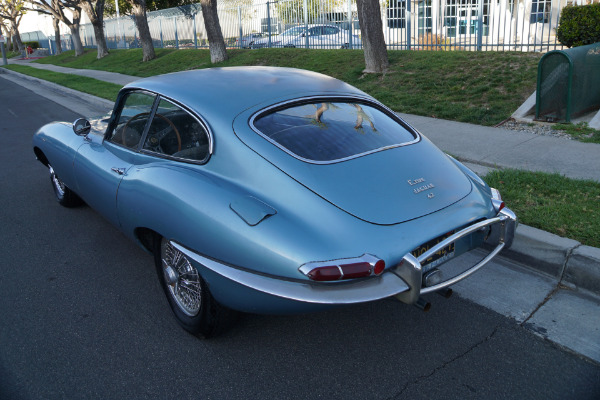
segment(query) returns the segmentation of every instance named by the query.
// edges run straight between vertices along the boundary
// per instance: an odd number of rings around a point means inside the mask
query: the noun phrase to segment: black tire
[[[56,174],[51,165],[48,165],[50,176],[51,183],[57,200],[60,205],[70,208],[79,206],[83,204],[83,202],[79,196],[64,184],[60,178]]]
[[[214,299],[206,283],[202,278],[197,270],[186,256],[174,247],[170,241],[157,235],[154,241],[154,252],[155,264],[161,285],[171,308],[179,324],[187,331],[201,338],[208,338],[218,336],[231,327],[237,318],[237,312],[223,306]],[[187,280],[182,279],[183,275],[188,276]]]

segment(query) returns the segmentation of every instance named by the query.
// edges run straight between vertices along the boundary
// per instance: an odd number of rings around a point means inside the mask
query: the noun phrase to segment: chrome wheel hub
[[[179,276],[171,266],[166,266],[164,270],[165,278],[166,282],[169,286],[173,286],[177,283]]]
[[[182,312],[191,317],[196,316],[199,312],[202,305],[202,293],[201,278],[196,269],[190,262],[185,255],[175,248],[169,241],[163,240],[161,247],[161,254],[164,278],[169,292],[175,302]]]

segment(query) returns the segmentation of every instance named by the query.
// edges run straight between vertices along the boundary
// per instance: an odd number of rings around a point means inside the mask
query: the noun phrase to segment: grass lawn
[[[580,123],[576,124],[568,123],[558,123],[553,126],[553,129],[563,131],[569,134],[578,141],[596,143],[600,143],[600,131],[589,127],[586,123]]]
[[[87,50],[83,56],[75,57],[72,51],[38,60],[37,62],[60,65],[66,67],[103,70],[143,77],[184,70],[223,66],[257,65],[293,67],[315,71],[338,78],[372,95],[395,111],[490,126],[497,124],[509,117],[535,89],[538,63],[541,53],[441,51],[388,51],[390,70],[386,75],[363,75],[364,57],[362,50],[267,49],[249,50],[228,50],[229,60],[216,65],[211,64],[208,50],[188,50],[156,49],[157,59],[142,64],[142,49],[127,50],[112,50],[108,56],[98,60],[95,50]]]
[[[489,173],[484,179],[490,186],[495,187],[500,191],[505,202],[517,215],[521,223],[579,241],[583,244],[595,247],[600,247],[600,183],[589,181],[572,180],[556,174],[537,173],[515,170],[500,170]]]
[[[72,89],[104,98],[108,100],[115,101],[121,86],[115,84],[73,74],[66,74],[37,69],[32,67],[21,65],[10,64],[4,68],[58,84]]]

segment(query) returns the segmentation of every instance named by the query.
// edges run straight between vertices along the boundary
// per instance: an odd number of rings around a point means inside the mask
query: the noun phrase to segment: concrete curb
[[[81,92],[37,78],[4,68],[0,68],[0,74],[6,74],[18,77],[21,81],[25,81],[30,84],[43,86],[44,88],[62,96],[67,96],[78,101],[84,102],[95,108],[105,108],[109,110],[113,110],[114,102],[85,93]]]
[[[588,246],[583,246],[580,242],[543,231],[535,228],[520,224],[517,229],[516,236],[511,248],[501,252],[499,256],[513,260],[532,269],[554,278],[560,283],[588,291],[600,296],[600,249]],[[67,96],[94,107],[112,110],[114,102],[91,95],[83,93],[46,81],[0,67],[0,73],[10,74],[19,77],[20,80],[43,86],[47,89],[62,96]],[[486,166],[486,162],[470,161],[474,164]]]
[[[515,261],[557,279],[560,284],[585,290],[600,296],[600,249],[583,245],[579,242],[521,224],[517,229],[515,239],[511,248],[503,251],[501,256]]]

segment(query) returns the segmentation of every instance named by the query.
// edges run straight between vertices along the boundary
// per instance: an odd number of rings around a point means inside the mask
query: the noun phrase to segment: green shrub
[[[594,4],[579,6],[566,6],[561,13],[557,35],[559,41],[564,45],[569,47],[575,47],[600,42],[600,2]]]

